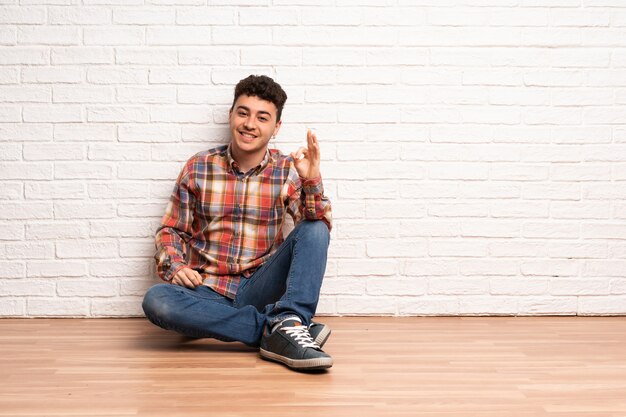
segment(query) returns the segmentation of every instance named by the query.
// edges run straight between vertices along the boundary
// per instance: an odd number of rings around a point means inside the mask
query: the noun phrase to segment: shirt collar
[[[231,148],[231,144],[229,144],[227,148],[226,156],[228,167],[235,173],[239,173],[240,169],[239,164],[234,159],[232,155]],[[271,154],[268,148],[263,159],[259,165],[249,171],[250,176],[258,173],[267,166],[271,159],[273,159]],[[243,174],[248,174],[247,172]]]

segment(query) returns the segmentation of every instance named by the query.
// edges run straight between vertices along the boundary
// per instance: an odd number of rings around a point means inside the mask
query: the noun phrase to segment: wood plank
[[[208,339],[192,340],[158,328],[143,319],[0,319],[0,416],[273,416],[471,416],[567,416],[626,417],[626,317],[320,317],[334,330],[325,350],[333,356],[336,364],[327,372],[312,374],[296,373],[280,365],[259,359],[257,350],[238,343],[225,343]]]

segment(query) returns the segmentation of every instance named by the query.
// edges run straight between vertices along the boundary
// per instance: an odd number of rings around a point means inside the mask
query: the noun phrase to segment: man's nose
[[[253,130],[255,126],[254,123],[254,119],[250,117],[249,117],[244,120],[244,127],[249,130]]]

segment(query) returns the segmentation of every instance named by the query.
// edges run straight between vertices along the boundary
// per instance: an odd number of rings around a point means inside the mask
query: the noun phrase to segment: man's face
[[[231,134],[231,140],[232,146],[237,154],[242,155],[246,155],[264,153],[268,143],[272,136],[276,134],[280,128],[281,122],[277,122],[276,118],[277,111],[276,107],[272,102],[264,100],[254,96],[241,95],[237,99],[232,109],[229,114],[229,122]]]

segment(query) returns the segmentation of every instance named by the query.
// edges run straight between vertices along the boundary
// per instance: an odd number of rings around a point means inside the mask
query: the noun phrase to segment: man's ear
[[[278,121],[276,124],[276,126],[274,130],[273,136],[276,136],[278,133],[282,124],[282,121]]]

